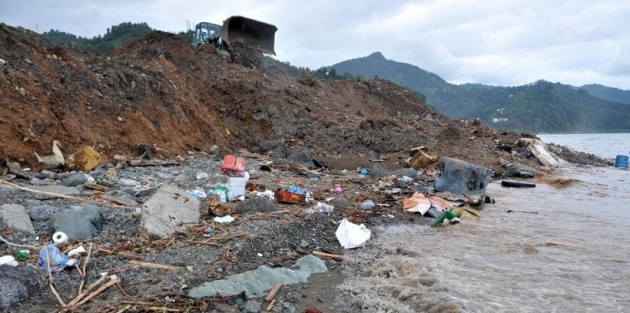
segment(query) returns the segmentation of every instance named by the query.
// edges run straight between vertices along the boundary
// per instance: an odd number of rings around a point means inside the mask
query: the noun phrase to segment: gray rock
[[[276,203],[272,200],[266,197],[259,196],[255,196],[255,197],[248,199],[239,203],[234,213],[241,214],[261,212],[273,212],[278,210]]]
[[[10,228],[15,230],[24,231],[34,235],[35,231],[34,228],[24,206],[17,204],[5,204],[0,207],[0,217],[6,224]]]
[[[288,163],[286,159],[278,158],[279,159],[274,159],[273,161],[273,165],[276,166],[283,166],[288,165]]]
[[[271,268],[265,265],[260,266],[255,270],[229,276],[227,279],[217,280],[205,283],[201,286],[193,288],[189,291],[189,296],[193,298],[213,297],[220,294],[222,296],[233,296],[245,292],[248,297],[261,297],[277,283],[286,285],[307,282],[307,278],[312,274],[321,273],[328,271],[324,262],[320,259],[312,255],[307,255],[296,261],[295,266],[301,268],[298,270],[294,270],[286,268]]]
[[[209,149],[209,154],[212,156],[219,156],[221,151],[219,147],[216,145],[212,145]]]
[[[33,176],[30,172],[24,171],[21,167],[19,163],[15,162],[7,162],[6,164],[9,170],[9,172],[15,175],[20,178],[30,179],[34,177]]]
[[[117,182],[119,185],[127,187],[133,187],[138,186],[141,184],[138,181],[131,179],[120,178]]]
[[[171,185],[165,185],[158,189],[156,193],[143,205],[143,209],[141,221],[141,229],[149,235],[155,237],[162,238],[166,238],[178,231],[184,231],[190,226],[199,224],[200,220],[200,200],[187,194],[183,190]]]
[[[64,184],[67,186],[71,186],[69,187],[82,185],[89,180],[87,175],[83,173],[79,173],[75,172],[76,173],[71,173],[69,176],[64,179]]]
[[[0,58],[0,66],[2,66],[6,64],[6,61],[4,59]]]
[[[292,306],[286,306],[285,308],[285,312],[288,313],[294,313],[296,312],[296,308]]]
[[[258,301],[251,300],[246,302],[243,309],[242,308],[242,312],[247,313],[258,313],[262,308],[262,303]]]
[[[51,219],[54,215],[60,211],[60,208],[55,207],[46,205],[38,205],[40,206],[35,206],[31,207],[27,210],[28,214],[33,221],[46,221]]]
[[[38,274],[34,268],[21,264],[16,267],[5,265],[0,265],[0,311],[11,307],[29,298],[42,290],[43,284]]]
[[[383,162],[375,162],[372,166],[369,171],[370,175],[374,177],[385,177],[391,175],[391,172]]]
[[[407,176],[412,178],[416,177],[418,173],[415,169],[411,168],[402,168],[391,172],[391,174],[395,175],[398,177]]]
[[[273,159],[284,159],[285,157],[281,151],[274,151],[276,150],[272,151],[267,155]]]
[[[446,157],[442,157],[439,161],[438,166],[440,173],[436,178],[434,183],[435,191],[440,192],[447,191],[454,194],[477,195],[484,195],[486,188],[490,181],[492,173],[491,169],[474,165],[462,160]]]
[[[335,210],[340,210],[342,211],[348,208],[353,208],[355,203],[341,196],[337,196],[332,199],[325,204],[328,204],[334,206]]]
[[[58,231],[64,232],[68,237],[70,241],[81,240],[97,235],[101,231],[104,219],[96,205],[88,204],[79,209],[69,209],[61,211],[54,215],[48,224],[50,224],[49,233],[52,234]]]
[[[313,168],[315,167],[312,156],[309,150],[305,147],[300,147],[293,151],[287,158],[289,162],[305,166],[309,168]]]

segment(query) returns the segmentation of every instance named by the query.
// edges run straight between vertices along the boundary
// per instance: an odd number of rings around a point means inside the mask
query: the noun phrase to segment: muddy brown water
[[[487,191],[498,201],[493,205],[486,205],[481,219],[435,229],[424,226],[389,226],[375,231],[376,238],[364,248],[350,252],[345,271],[349,278],[338,288],[352,294],[349,311],[357,312],[630,312],[630,212],[630,171],[611,168],[571,168],[558,171],[555,176],[578,179],[576,183],[560,189],[540,183],[536,188],[502,188],[499,180],[492,183]],[[537,212],[538,214],[518,212],[507,213],[508,210]]]

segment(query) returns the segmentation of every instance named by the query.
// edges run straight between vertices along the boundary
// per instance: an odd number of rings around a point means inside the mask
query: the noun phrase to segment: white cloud
[[[98,1],[94,0],[27,0],[6,2],[0,14],[0,20],[10,25],[34,29],[38,24],[40,32],[53,28],[89,37],[104,33],[106,28],[121,22],[147,22],[151,27],[168,31],[183,31],[187,21],[195,22],[206,21],[220,23],[230,15],[242,15],[277,25],[276,46],[278,58],[296,65],[316,68],[380,51],[389,59],[410,63],[439,75],[449,81],[459,83],[468,82],[501,85],[517,85],[541,79],[577,85],[597,83],[630,90],[630,32],[630,2],[613,0],[590,1],[584,0],[558,0],[553,2],[541,0],[484,1],[472,0],[397,0],[393,1],[357,0],[340,1],[324,0],[307,2],[286,0],[252,1],[133,0]]]

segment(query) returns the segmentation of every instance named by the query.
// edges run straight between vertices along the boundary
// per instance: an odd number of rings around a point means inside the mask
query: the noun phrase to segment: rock
[[[29,298],[42,291],[43,285],[42,281],[39,276],[34,267],[28,266],[22,264],[15,267],[6,265],[0,266],[0,311],[7,309]]]
[[[96,205],[88,204],[79,209],[68,209],[59,212],[53,216],[49,223],[50,224],[49,233],[52,234],[58,231],[64,232],[68,237],[70,241],[81,240],[97,235],[101,231],[104,219]]]
[[[140,185],[140,182],[136,181],[137,180],[121,178],[116,182],[120,185],[126,187],[135,187]]]
[[[242,310],[242,312],[247,313],[258,313],[262,308],[262,303],[258,301],[250,300],[246,302]]]
[[[391,172],[392,175],[396,175],[398,177],[407,176],[412,178],[417,176],[418,174],[418,173],[415,169],[411,168],[402,168]]]
[[[0,66],[2,66],[6,64],[6,61],[4,59],[0,58]]]
[[[93,190],[101,191],[105,192],[108,188],[108,187],[98,184],[95,183],[85,182],[83,185],[85,188]]]
[[[67,161],[67,166],[69,170],[81,171],[86,172],[90,171],[99,165],[101,161],[101,155],[93,148],[89,146],[82,146],[74,155],[74,156]]]
[[[266,197],[258,196],[254,197],[246,200],[239,203],[236,209],[235,214],[243,214],[261,212],[273,212],[278,210],[276,203],[272,200]]]
[[[303,239],[302,239],[299,245],[300,247],[305,249],[306,248],[309,246],[309,243]]]
[[[296,312],[296,308],[292,306],[286,306],[285,308],[285,312],[288,313],[294,313]]]
[[[87,175],[83,173],[79,173],[75,172],[76,173],[71,173],[69,176],[64,179],[64,184],[67,186],[77,186],[82,185],[87,182],[88,182],[88,175]]]
[[[33,175],[29,172],[25,171],[21,168],[19,163],[15,162],[7,162],[7,166],[9,170],[9,172],[21,178],[29,179],[29,180],[33,178]]]
[[[18,91],[19,91],[19,93],[23,96],[25,96],[27,92],[26,91],[23,87],[20,87]]]
[[[26,209],[24,206],[17,204],[5,204],[0,207],[0,217],[9,228],[15,230],[23,231],[27,232],[31,234],[35,234],[35,231],[29,216],[26,211]]]
[[[166,238],[178,231],[184,231],[188,227],[192,225],[196,225],[200,223],[200,201],[196,198],[190,196],[180,189],[171,185],[165,185],[158,189],[156,193],[143,205],[143,209],[141,221],[141,230],[152,237]]]
[[[315,165],[314,165],[312,156],[309,150],[305,147],[300,147],[293,151],[287,158],[290,163],[294,163],[298,165],[302,165],[308,168],[315,168]]]
[[[295,265],[299,270],[284,268],[271,268],[267,265],[263,265],[254,270],[232,275],[225,279],[217,280],[205,283],[201,286],[190,289],[188,296],[195,298],[212,297],[217,295],[226,296],[232,296],[237,295],[243,292],[249,297],[261,297],[277,283],[285,285],[301,283],[307,282],[307,278],[312,274],[328,272],[328,270],[324,262],[320,259],[312,255],[306,255],[296,261]]]
[[[219,156],[221,151],[219,147],[216,145],[212,145],[209,149],[209,154],[212,156]]]
[[[272,164],[275,166],[284,166],[288,165],[288,163],[286,159],[278,158],[279,159],[274,159]]]
[[[383,162],[375,162],[369,170],[370,176],[377,177],[385,177],[391,175],[391,172]]]
[[[51,219],[54,215],[60,211],[60,208],[55,207],[46,205],[38,205],[40,206],[36,206],[30,207],[27,211],[29,216],[31,220],[36,221],[46,221]]]

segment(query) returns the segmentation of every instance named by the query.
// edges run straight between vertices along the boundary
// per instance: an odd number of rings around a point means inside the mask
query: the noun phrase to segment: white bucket
[[[229,198],[230,200],[245,194],[245,190],[246,184],[248,180],[248,177],[229,177],[228,180],[227,184],[229,189]]]

